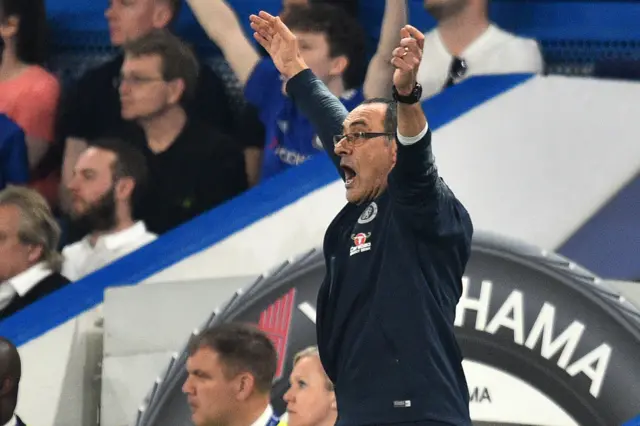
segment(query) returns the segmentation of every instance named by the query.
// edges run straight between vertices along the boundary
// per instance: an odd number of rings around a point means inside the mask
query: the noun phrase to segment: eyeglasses
[[[338,145],[339,143],[344,142],[349,145],[354,145],[358,142],[363,142],[366,140],[373,139],[373,138],[385,136],[390,138],[395,136],[395,133],[383,132],[354,132],[349,134],[335,135],[333,138],[334,145]]]

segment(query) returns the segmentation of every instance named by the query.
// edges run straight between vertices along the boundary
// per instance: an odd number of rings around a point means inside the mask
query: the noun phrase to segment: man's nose
[[[114,12],[114,7],[115,6],[111,5],[105,9],[105,11],[104,15],[106,19],[113,19],[115,13]]]
[[[352,152],[352,149],[346,141],[345,138],[338,143],[334,146],[334,153],[339,156],[343,156],[348,155]]]
[[[77,179],[75,176],[70,178],[66,185],[69,190],[73,191],[77,189]]]
[[[184,394],[188,394],[188,395],[192,394],[193,387],[191,385],[190,380],[191,379],[187,378],[184,383],[182,387],[182,390]]]

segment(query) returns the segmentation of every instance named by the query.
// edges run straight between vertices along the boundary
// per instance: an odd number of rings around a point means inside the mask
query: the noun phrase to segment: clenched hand
[[[424,34],[411,25],[405,25],[400,32],[401,37],[400,46],[393,50],[391,62],[396,69],[393,76],[393,82],[398,92],[402,95],[409,95],[412,91],[416,82],[417,72],[421,61],[424,44]]]

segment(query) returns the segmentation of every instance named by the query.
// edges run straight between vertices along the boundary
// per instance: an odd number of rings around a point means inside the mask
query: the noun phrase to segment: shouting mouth
[[[345,178],[345,186],[348,188],[353,185],[355,179],[357,175],[357,173],[354,169],[350,167],[345,165],[341,165],[341,168],[344,174]]]

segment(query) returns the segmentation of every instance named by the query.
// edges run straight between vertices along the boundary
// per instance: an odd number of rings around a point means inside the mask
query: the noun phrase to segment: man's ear
[[[43,253],[43,246],[41,245],[30,245],[28,251],[28,259],[30,263],[34,264],[38,262],[42,259]]]
[[[169,91],[170,89],[169,98],[169,103],[174,104],[178,104],[184,95],[186,87],[185,81],[180,78],[175,79],[169,82]]]
[[[156,2],[152,15],[152,22],[155,29],[161,29],[167,27],[171,21],[173,12],[170,7],[168,2]]]
[[[244,401],[250,397],[253,393],[255,386],[255,378],[251,374],[247,372],[241,373],[234,379],[236,383],[236,398],[241,401]]]
[[[329,72],[331,76],[341,76],[346,70],[349,64],[349,60],[345,55],[341,55],[331,60],[331,67]]]
[[[115,187],[115,196],[117,200],[121,201],[125,200],[130,199],[133,193],[135,186],[135,181],[130,177],[124,177],[117,180]]]
[[[0,389],[0,398],[4,397],[11,394],[14,391],[15,387],[13,380],[10,378],[6,378],[1,382]]]

